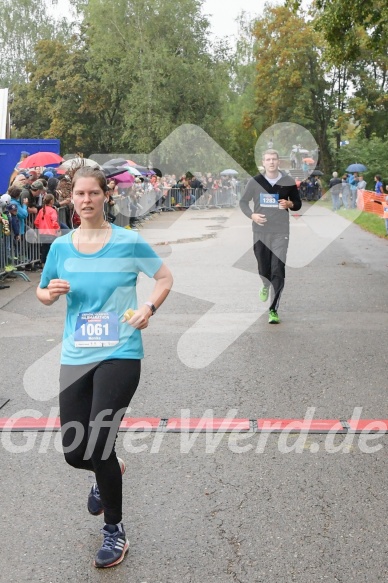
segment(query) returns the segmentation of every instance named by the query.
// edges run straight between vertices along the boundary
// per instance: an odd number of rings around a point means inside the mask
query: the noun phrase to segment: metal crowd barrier
[[[137,191],[137,198],[135,202],[131,201],[130,196],[124,196],[114,197],[114,199],[119,211],[114,221],[115,224],[123,227],[132,226],[136,223],[141,223],[151,218],[153,214],[160,212],[175,211],[189,208],[195,210],[215,208],[233,208],[237,206],[245,187],[244,183],[240,181],[231,188],[210,189],[202,188],[198,189],[162,188],[159,193],[152,190],[148,190],[145,184],[143,189]],[[109,206],[105,211],[108,212]]]
[[[20,235],[20,240],[16,240],[12,232],[8,235],[4,234],[4,229],[2,229],[0,240],[0,278],[3,279],[11,272],[29,282],[29,279],[24,272],[25,267],[31,267],[40,261],[40,247],[38,233],[34,228],[33,222],[36,216],[30,214],[25,221],[25,230],[24,234]]]
[[[25,220],[25,229],[24,234],[20,236],[20,241],[16,241],[12,233],[5,235],[3,228],[0,233],[0,279],[4,279],[7,275],[12,274],[18,276],[27,281],[30,281],[28,277],[24,272],[25,269],[34,268],[33,266],[41,262],[41,245],[39,232],[34,226],[34,221],[37,215],[31,214]],[[58,209],[58,217],[59,221],[62,225],[66,225],[66,209],[62,207]],[[64,234],[64,228],[61,233]]]
[[[206,188],[194,189],[186,189],[172,188],[165,192],[162,198],[162,204],[160,208],[163,210],[177,210],[181,208],[186,209],[190,208],[196,210],[215,208],[233,208],[237,206],[241,195],[241,189],[239,184],[235,188],[205,189]]]
[[[136,201],[132,200],[129,195],[125,196],[113,197],[116,207],[116,214],[114,220],[115,225],[123,227],[133,227],[146,221],[151,219],[153,215],[160,211],[158,201],[155,200],[155,195],[151,192],[140,191],[136,194],[141,197],[136,199]],[[106,209],[106,213],[109,214],[109,205]]]

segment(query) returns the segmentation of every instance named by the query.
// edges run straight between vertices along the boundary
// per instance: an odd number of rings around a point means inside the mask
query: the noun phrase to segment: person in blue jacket
[[[17,216],[19,220],[20,224],[20,235],[25,235],[25,222],[28,216],[27,204],[26,201],[21,201],[20,197],[22,189],[16,186],[11,186],[7,191],[11,198],[10,204],[16,205],[17,209]]]
[[[18,251],[17,255],[19,264],[27,264],[26,269],[28,268],[30,259],[28,258],[29,252],[25,238],[26,226],[26,222],[28,215],[27,199],[21,200],[21,195],[22,189],[17,186],[10,186],[7,192],[11,197],[11,203],[17,206],[17,216],[19,220],[20,228],[19,235],[20,233],[20,239],[17,247]],[[24,269],[24,267],[19,266],[19,269]]]
[[[97,168],[83,167],[74,173],[71,185],[71,198],[81,222],[79,227],[54,241],[49,251],[37,292],[38,299],[45,305],[51,305],[63,295],[67,298],[67,311],[62,345],[59,400],[63,450],[67,463],[76,468],[95,472],[96,481],[89,494],[87,507],[92,515],[104,514],[103,543],[95,558],[94,565],[99,568],[113,567],[122,561],[129,546],[122,521],[122,475],[125,469],[124,461],[117,458],[114,445],[121,421],[139,383],[141,359],[144,355],[140,331],[148,326],[150,318],[166,298],[172,285],[172,277],[168,268],[139,234],[108,222],[104,214],[104,206],[109,196],[105,175]],[[138,307],[136,293],[137,280],[140,272],[155,280],[155,284],[147,302]]]
[[[357,173],[353,173],[348,175],[347,181],[350,186],[350,190],[351,198],[349,202],[350,209],[351,208],[356,208],[357,204],[357,193],[358,175]]]

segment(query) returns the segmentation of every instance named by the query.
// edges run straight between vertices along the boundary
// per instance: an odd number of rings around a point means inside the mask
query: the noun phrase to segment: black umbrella
[[[128,161],[122,158],[116,158],[118,159],[113,159],[109,160],[103,164],[103,167],[112,167],[112,166],[116,167],[126,165],[128,165]]]
[[[157,176],[161,178],[163,176],[161,170],[157,168],[153,167],[150,169],[153,170]]]
[[[105,166],[103,165],[101,169],[107,178],[110,178],[123,173],[124,171],[125,173],[125,169],[121,168],[117,168],[113,166]]]
[[[311,176],[322,176],[325,174],[322,171],[318,170],[314,170],[311,174]]]

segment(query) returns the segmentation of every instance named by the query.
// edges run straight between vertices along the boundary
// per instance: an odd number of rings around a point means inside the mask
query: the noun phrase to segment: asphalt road
[[[1,482],[2,542],[0,548],[0,581],[10,583],[111,582],[152,583],[241,583],[386,582],[388,578],[386,481],[388,436],[382,434],[369,442],[358,435],[259,435],[191,435],[175,433],[119,434],[116,450],[128,462],[124,482],[124,521],[130,541],[129,553],[121,566],[103,571],[94,569],[91,562],[100,545],[102,520],[86,513],[86,500],[92,476],[65,465],[55,433],[8,434],[1,435]],[[141,382],[128,414],[137,417],[194,417],[301,418],[309,409],[316,419],[349,419],[355,411],[365,419],[388,419],[387,401],[388,291],[388,242],[349,225],[302,267],[289,267],[279,313],[283,322],[278,326],[268,326],[265,310],[258,302],[259,283],[252,251],[249,221],[229,209],[158,215],[142,232],[175,271],[176,287],[143,336],[146,351]],[[12,281],[10,289],[0,291],[0,337],[2,386],[0,396],[11,399],[0,411],[2,417],[34,411],[46,416],[55,413],[58,360],[64,310],[63,301],[47,309],[34,298],[39,275],[33,273],[31,282]],[[291,237],[300,247],[291,254],[302,255],[304,241],[309,242],[309,226],[299,228],[294,221]],[[146,292],[148,282],[140,282],[141,294]],[[331,230],[330,212],[323,219]]]

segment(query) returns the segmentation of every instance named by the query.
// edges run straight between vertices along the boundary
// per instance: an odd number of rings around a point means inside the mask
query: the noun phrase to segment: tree
[[[311,11],[316,20],[315,24],[317,29],[322,31],[328,44],[332,49],[332,57],[339,62],[357,60],[360,55],[362,47],[362,42],[360,38],[360,29],[367,33],[369,40],[369,48],[373,48],[382,54],[386,54],[387,38],[388,5],[386,0],[317,0],[312,4]],[[286,0],[286,5],[296,12],[300,9],[303,0]]]
[[[362,129],[364,137],[368,139],[374,134],[381,137],[387,135],[388,125],[387,117],[388,109],[388,36],[385,24],[388,17],[388,3],[383,0],[372,0],[368,2],[361,0],[318,0],[311,5],[310,15],[313,19],[314,28],[322,34],[326,42],[325,59],[329,65],[335,67],[343,73],[341,80],[343,98],[341,107],[338,107],[337,126],[337,152],[339,148],[340,136],[348,133],[351,138],[353,126]],[[296,13],[300,6],[300,0],[288,0],[287,5],[292,6]]]
[[[251,174],[255,174],[257,170],[254,157],[255,144],[258,137],[256,128],[250,122],[249,116],[255,105],[255,90],[254,86],[256,65],[254,52],[255,42],[253,31],[255,19],[245,12],[241,12],[238,18],[239,27],[236,46],[232,54],[228,55],[230,71],[230,85],[229,90],[225,95],[223,116],[225,127],[225,137],[221,140],[221,144],[230,155]]]
[[[104,84],[126,94],[121,104],[121,142],[123,150],[149,152],[178,126],[185,123],[197,124],[210,133],[219,126],[223,89],[227,87],[228,79],[218,54],[211,53],[208,41],[209,23],[200,10],[202,1],[196,0],[183,0],[178,3],[172,0],[90,0],[85,9],[84,14],[90,48],[90,58],[89,67],[97,68]]]
[[[350,141],[348,145],[342,147],[339,154],[339,168],[345,168],[349,165],[356,162],[362,163],[369,169],[363,174],[369,189],[373,189],[374,182],[373,179],[376,174],[382,175],[384,182],[388,183],[388,154],[386,146],[386,141],[374,135],[370,139],[366,139],[361,130]]]
[[[291,122],[299,124],[311,131],[319,146],[324,169],[329,170],[332,166],[332,153],[330,145],[330,131],[337,112],[344,108],[344,79],[347,73],[339,68],[327,67],[324,57],[323,42],[322,36],[314,30],[312,22],[306,20],[305,16],[296,14],[286,6],[274,7],[267,6],[262,16],[255,23],[254,31],[256,48],[255,106],[246,121],[248,126],[255,126],[259,134],[270,125],[281,122]]]
[[[114,114],[116,107],[116,96],[108,91],[101,91],[101,80],[97,71],[92,73],[87,70],[89,59],[87,42],[83,36],[76,35],[67,43],[49,40],[38,42],[34,54],[35,62],[28,65],[29,82],[15,86],[11,110],[12,123],[17,129],[18,137],[42,138],[61,138],[63,152],[85,151],[90,152],[109,151],[114,145],[114,141],[120,130],[120,118]]]
[[[11,0],[3,0],[0,4],[0,87],[11,87],[13,83],[27,81],[27,63],[33,59],[34,48],[38,41],[44,39],[59,39],[64,38],[70,34],[71,24],[65,19],[57,20],[47,15],[47,2],[40,0],[19,0],[15,2]]]
[[[317,0],[316,6],[319,11],[319,17],[317,21],[317,26],[323,33],[327,42],[336,51],[337,59],[354,61],[359,57],[362,49],[363,42],[359,33],[360,29],[366,32],[368,37],[368,48],[376,50],[386,54],[388,36],[386,25],[388,18],[388,3],[384,0],[332,0]]]
[[[365,137],[368,139],[374,134],[382,138],[388,134],[388,50],[384,55],[378,50],[369,46],[369,37],[364,31],[360,30],[360,34],[359,43],[360,53],[357,61],[351,62],[349,67],[351,74],[354,89],[349,101],[349,108],[351,117],[364,132]]]
[[[69,41],[40,41],[28,67],[28,82],[16,88],[12,108],[13,122],[20,135],[51,137],[60,137],[66,151],[80,150],[87,153],[150,152],[179,125],[187,123],[197,124],[211,134],[223,133],[221,113],[223,96],[228,86],[228,75],[226,66],[222,59],[222,49],[211,51],[207,40],[209,23],[200,12],[201,3],[196,0],[183,0],[177,4],[171,0],[91,0],[86,3],[76,2],[80,17],[80,32]],[[27,105],[28,119],[24,110]]]

